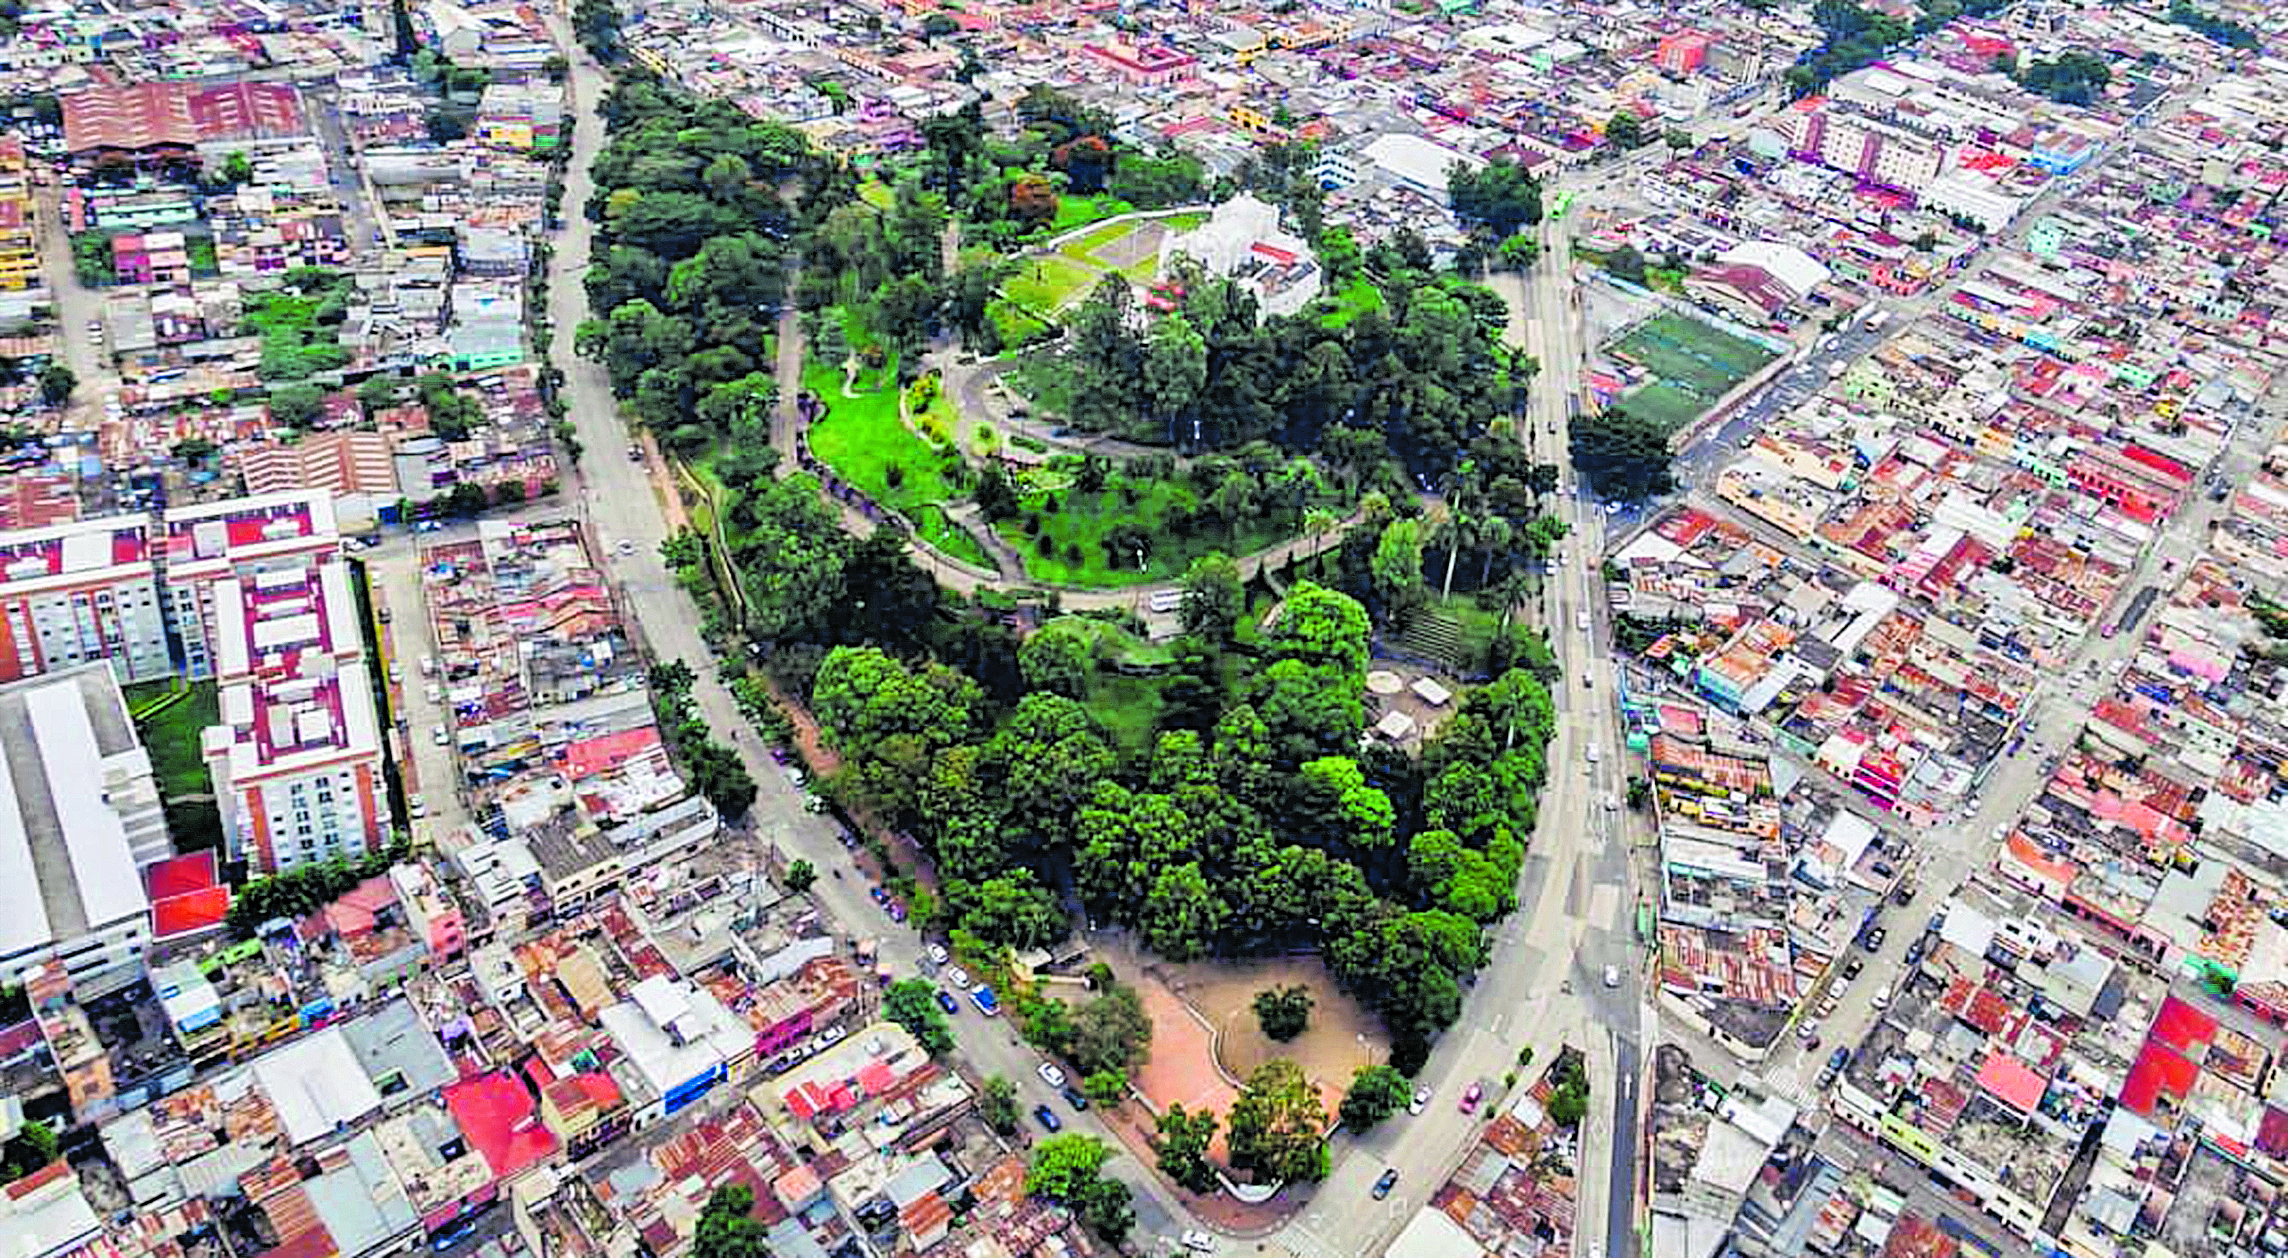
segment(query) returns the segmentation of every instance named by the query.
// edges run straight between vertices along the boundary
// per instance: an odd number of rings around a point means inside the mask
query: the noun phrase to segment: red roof
[[[153,931],[155,938],[163,940],[220,926],[226,920],[230,903],[229,890],[221,887],[211,887],[154,901],[152,905]]]
[[[2171,994],[2164,1001],[2157,1014],[2150,1033],[2150,1038],[2188,1056],[2194,1056],[2214,1040],[2218,1027],[2216,1019]]]
[[[473,1146],[478,1150],[497,1177],[506,1178],[556,1152],[557,1138],[540,1123],[532,1097],[510,1073],[492,1072],[447,1086],[443,1091],[445,1102]]]
[[[143,869],[147,893],[154,901],[218,885],[214,855],[210,849],[188,853],[152,863]]]
[[[1989,1056],[1979,1071],[1977,1081],[1980,1087],[2007,1105],[2023,1114],[2030,1114],[2037,1108],[2046,1088],[2045,1080],[2017,1058],[2005,1052],[1995,1052]]]
[[[576,781],[617,768],[625,762],[646,755],[660,746],[660,736],[656,727],[646,726],[571,743],[566,751],[564,771],[568,777]]]
[[[2199,1073],[2199,1066],[2156,1040],[2149,1040],[2122,1087],[2121,1105],[2142,1116],[2152,1118],[2157,1102],[2165,1096],[2173,1107],[2190,1091]]]
[[[296,90],[291,84],[242,82],[202,88],[183,82],[148,82],[128,86],[95,88],[66,95],[61,99],[67,148],[75,154],[97,149],[139,150],[161,146],[189,147],[207,141],[266,138],[303,133],[307,129]]]

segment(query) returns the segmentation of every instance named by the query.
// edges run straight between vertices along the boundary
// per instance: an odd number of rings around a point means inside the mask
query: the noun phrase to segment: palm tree
[[[1444,478],[1451,524],[1447,550],[1447,559],[1441,589],[1441,599],[1450,598],[1455,561],[1468,533],[1474,528],[1474,522],[1463,510],[1463,504],[1477,487],[1478,470],[1474,460],[1465,459]]]
[[[1514,568],[1506,573],[1499,586],[1502,603],[1500,630],[1506,633],[1514,613],[1535,590],[1538,569]]]
[[[1491,564],[1495,554],[1508,548],[1513,541],[1514,531],[1508,520],[1500,515],[1489,515],[1480,522],[1477,539],[1482,552],[1480,588],[1484,588],[1489,580]]]

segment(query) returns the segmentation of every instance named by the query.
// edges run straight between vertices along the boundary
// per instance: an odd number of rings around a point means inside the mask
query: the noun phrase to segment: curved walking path
[[[1066,610],[1142,609],[1151,596],[1180,588],[1174,580],[1111,588],[1076,586],[1022,576],[1009,574],[1001,558],[1002,569],[991,571],[948,556],[909,531],[909,554],[943,587],[967,597],[982,589],[1055,593]],[[797,381],[797,389],[780,388],[772,435],[774,449],[780,454],[779,475],[790,475],[801,470],[800,378],[805,345],[798,315],[790,308],[781,311],[777,328],[778,350],[775,367],[780,381]],[[1236,559],[1242,581],[1251,580],[1266,568],[1282,567],[1295,558],[1312,558],[1337,545],[1358,517],[1354,512],[1323,533],[1303,535]],[[844,530],[855,536],[868,536],[883,523],[852,503],[827,494],[826,500],[837,509]],[[1091,453],[1166,453],[1109,439]],[[969,395],[947,384],[967,424]]]

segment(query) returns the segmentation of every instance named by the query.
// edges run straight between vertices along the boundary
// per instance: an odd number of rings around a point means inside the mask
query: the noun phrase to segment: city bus
[[[1549,210],[1549,217],[1553,219],[1562,218],[1566,210],[1574,198],[1575,194],[1572,190],[1561,190],[1557,194]]]

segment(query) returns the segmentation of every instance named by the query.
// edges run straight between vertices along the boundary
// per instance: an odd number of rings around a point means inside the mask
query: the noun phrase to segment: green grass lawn
[[[996,565],[981,543],[951,519],[939,503],[925,503],[906,514],[914,521],[916,535],[942,553],[989,570],[995,569]]]
[[[183,698],[159,707],[135,725],[151,759],[169,832],[180,851],[219,848],[224,844],[219,812],[212,796],[212,780],[200,749],[202,732],[219,721],[216,684],[210,681],[190,683],[171,681],[128,687],[126,695],[131,713],[153,705],[162,694],[188,687]]]
[[[1050,325],[1040,318],[1001,298],[994,298],[987,304],[987,317],[994,325],[1006,353],[1013,353],[1048,333]]]
[[[1173,234],[1191,231],[1206,222],[1209,216],[1199,212],[1187,212],[1153,220],[1161,225],[1168,233]]]
[[[137,724],[162,792],[169,796],[210,794],[211,779],[199,745],[204,730],[220,721],[215,682],[189,682],[187,697],[162,707]],[[139,686],[128,692],[131,707],[139,706],[141,699],[151,697]],[[176,683],[156,683],[161,687],[172,687]]]
[[[1193,535],[1179,535],[1165,525],[1168,517],[1178,506],[1197,506],[1190,488],[1170,481],[1133,480],[1116,470],[1102,490],[1087,494],[1070,487],[1059,473],[1046,474],[1056,485],[1029,488],[1019,497],[1025,513],[1042,512],[1050,495],[1058,499],[1058,510],[1044,515],[1039,537],[1026,533],[1022,516],[996,524],[1003,538],[1023,557],[1027,574],[1037,580],[1093,588],[1113,588],[1179,578],[1193,559],[1214,549],[1240,555],[1263,549],[1291,535],[1284,527],[1263,520],[1230,536],[1215,527]],[[1153,540],[1140,569],[1132,555],[1122,555],[1116,565],[1101,544],[1109,529],[1123,521],[1135,522]],[[1137,501],[1128,503],[1122,488],[1133,487]],[[1050,539],[1045,549],[1039,538]]]
[[[1655,381],[1623,396],[1622,405],[1629,413],[1656,422],[1671,431],[1694,420],[1712,404],[1713,399],[1706,400],[1664,381]]]
[[[1114,623],[1089,617],[1068,615],[1057,617],[1049,622],[1068,625],[1089,631],[1096,642],[1100,660],[1109,668],[1118,665],[1133,669],[1155,669],[1168,667],[1176,661],[1176,654],[1171,646],[1154,643]]]
[[[804,385],[826,400],[826,415],[808,430],[812,453],[841,477],[879,503],[902,512],[915,526],[916,536],[944,552],[989,568],[993,566],[980,543],[946,517],[942,506],[960,496],[947,474],[959,456],[931,448],[902,421],[896,391],[882,390],[847,398],[841,396],[839,371],[814,362],[805,370]],[[892,486],[893,468],[897,469],[898,483]]]
[[[1362,276],[1355,278],[1346,288],[1330,293],[1322,294],[1322,299],[1332,299],[1338,306],[1321,317],[1322,326],[1332,329],[1340,329],[1366,311],[1383,309],[1384,297],[1371,281]]]
[[[1004,285],[1004,292],[1011,301],[1042,314],[1053,314],[1070,300],[1082,293],[1098,279],[1098,273],[1065,257],[1051,255],[1023,260]]]
[[[1036,410],[1055,416],[1069,416],[1073,385],[1071,369],[1055,350],[1039,350],[1026,355],[1003,378],[1012,390],[1029,401]]]
[[[1638,363],[1654,375],[1714,399],[1774,357],[1761,346],[1729,334],[1700,321],[1673,314],[1661,314],[1634,330],[1614,347],[1616,353]]]
[[[1081,226],[1132,211],[1134,207],[1129,203],[1106,193],[1088,197],[1062,193],[1059,197],[1058,211],[1050,226],[1051,235],[1060,234]]]
[[[1147,284],[1159,277],[1160,257],[1156,252],[1140,258],[1118,269],[1119,274],[1138,284]]]
[[[1095,251],[1129,234],[1137,228],[1133,223],[1114,223],[1104,225],[1071,240],[1061,246],[1058,252],[1068,257],[1085,261]]]

